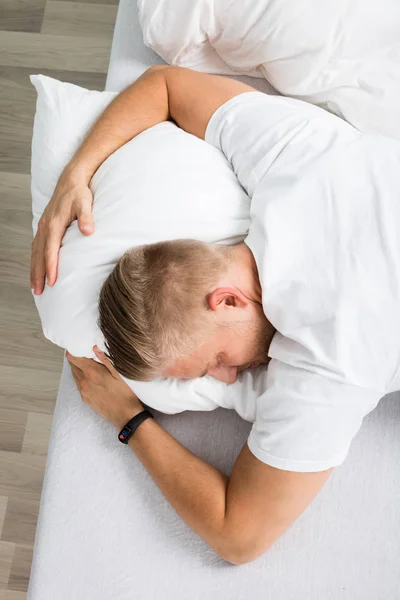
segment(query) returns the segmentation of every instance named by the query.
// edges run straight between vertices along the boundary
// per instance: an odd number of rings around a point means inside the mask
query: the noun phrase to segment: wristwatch
[[[144,410],[136,415],[129,421],[126,424],[119,433],[118,438],[121,443],[127,444],[130,438],[133,434],[139,425],[149,417],[154,418],[154,416],[148,409],[144,409]]]

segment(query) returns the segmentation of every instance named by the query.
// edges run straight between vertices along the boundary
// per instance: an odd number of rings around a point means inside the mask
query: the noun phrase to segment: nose
[[[233,367],[221,365],[215,368],[210,368],[207,373],[212,377],[220,381],[224,382],[228,384],[234,383],[237,379],[237,375],[238,369],[237,367]]]

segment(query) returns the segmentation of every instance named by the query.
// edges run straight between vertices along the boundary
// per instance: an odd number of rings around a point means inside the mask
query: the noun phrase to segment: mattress
[[[400,395],[387,395],[366,418],[353,443],[346,462],[336,469],[320,493],[302,515],[268,551],[254,562],[235,567],[221,559],[175,512],[131,449],[119,443],[114,427],[102,419],[82,402],[68,364],[64,358],[49,447],[27,600],[217,600],[398,600],[400,596],[400,481],[398,465],[400,454]],[[169,416],[153,409],[154,417],[167,431],[198,456],[230,475],[234,463],[250,432],[251,424],[241,419],[234,411],[219,408],[209,412],[185,412]],[[162,62],[157,55],[143,46],[134,0],[120,0],[106,89],[119,91],[131,83],[150,65]],[[265,86],[261,91],[272,91]],[[259,85],[268,85],[257,79]]]

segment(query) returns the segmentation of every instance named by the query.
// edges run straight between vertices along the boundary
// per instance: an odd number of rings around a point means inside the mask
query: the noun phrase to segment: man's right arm
[[[68,170],[77,169],[90,178],[106,158],[124,144],[145,130],[163,121],[172,120],[182,129],[204,140],[207,125],[213,113],[223,104],[236,95],[253,90],[251,87],[229,78],[201,73],[184,68],[169,66],[154,66],[148,70],[135,82],[127,88],[114,99],[102,114],[69,164]]]
[[[171,66],[155,66],[146,71],[140,78],[117,96],[108,106],[89,132],[79,149],[65,168],[56,187],[55,191],[39,222],[38,230],[32,245],[31,272],[31,286],[37,295],[43,291],[46,277],[49,285],[53,285],[57,277],[58,254],[62,238],[68,225],[77,217],[80,231],[86,235],[93,233],[94,226],[91,214],[92,197],[89,187],[90,180],[97,169],[117,149],[145,130],[163,121],[172,120],[182,129],[204,140],[208,122],[215,111],[231,98],[245,92],[256,91],[252,87],[228,78]]]

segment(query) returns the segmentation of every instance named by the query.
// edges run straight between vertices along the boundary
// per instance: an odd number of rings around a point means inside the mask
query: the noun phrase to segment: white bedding
[[[400,2],[396,0],[287,0],[193,0],[189,3],[178,0],[138,0],[145,44],[154,49],[169,63],[208,72],[232,75],[249,74],[256,78],[266,78],[280,93],[316,104],[342,117],[362,131],[378,133],[400,138]]]
[[[388,395],[366,419],[352,446],[345,464],[337,468],[313,503],[263,557],[237,568],[219,558],[176,514],[132,451],[118,442],[115,429],[82,402],[68,365],[65,360],[54,419],[38,524],[28,600],[271,600],[397,600],[400,583],[398,560],[400,553],[400,479],[398,475],[398,460],[400,453],[400,401]],[[220,408],[209,412],[187,412],[169,416],[154,410],[155,419],[186,447],[229,475],[236,457],[246,440],[251,427],[233,411]]]
[[[105,351],[104,338],[98,326],[98,300],[100,288],[120,257],[132,246],[188,237],[212,243],[234,244],[245,240],[250,224],[250,200],[238,181],[228,161],[219,150],[180,129],[172,123],[161,123],[131,140],[105,160],[93,176],[90,185],[94,195],[93,212],[95,235],[82,236],[75,219],[65,233],[59,255],[57,282],[55,286],[46,286],[42,294],[33,296],[39,313],[45,337],[74,355],[94,358],[93,344]],[[118,93],[93,91],[40,75],[30,75],[38,93],[32,144],[31,185],[34,235],[41,216],[54,191],[60,173],[81,142],[82,137]],[[158,378],[150,382],[140,382],[124,377],[125,381],[144,403],[163,412],[171,414],[187,410],[212,410],[219,406],[236,409],[240,416],[254,422],[257,399],[265,389],[268,374],[265,366],[240,373],[236,382],[228,386],[208,376],[191,380]]]
[[[323,600],[397,600],[400,583],[398,560],[400,553],[400,479],[397,474],[400,452],[400,404],[398,395],[388,395],[365,420],[353,443],[346,462],[336,469],[314,502],[266,554],[252,563],[237,568],[221,560],[176,514],[132,451],[118,442],[114,428],[82,402],[68,365],[65,360],[54,418],[38,523],[28,600],[181,600]],[[153,410],[157,421],[190,450],[229,475],[236,458],[248,436],[251,426],[232,410],[219,408],[208,412],[189,411],[171,416]],[[106,89],[118,91],[130,83],[148,66],[162,61],[142,45],[133,0],[121,0],[119,9]]]

